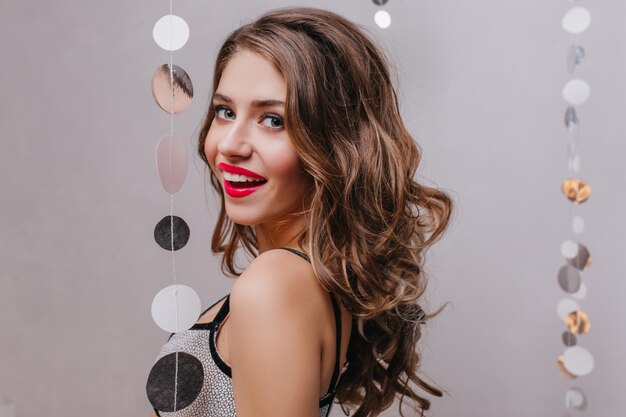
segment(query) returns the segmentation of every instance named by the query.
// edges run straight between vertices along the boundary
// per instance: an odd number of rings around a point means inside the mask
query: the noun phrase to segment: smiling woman
[[[181,357],[185,374],[177,385],[165,382],[165,371],[150,375],[148,390],[157,415],[170,416],[307,417],[328,416],[334,401],[353,410],[356,417],[376,416],[393,404],[397,396],[410,396],[421,414],[430,407],[430,401],[408,384],[439,397],[443,392],[418,376],[420,356],[416,351],[422,325],[429,317],[418,304],[426,288],[423,252],[441,237],[451,218],[452,202],[445,192],[419,184],[413,179],[422,154],[403,124],[385,56],[361,27],[334,13],[310,7],[293,7],[274,10],[232,32],[221,47],[216,60],[211,101],[199,136],[198,153],[209,169],[212,186],[222,204],[210,249],[223,255],[222,268],[227,275],[238,277],[230,293],[209,307],[191,329],[172,335],[161,351],[156,365]],[[255,258],[243,272],[235,267],[233,258],[240,247]]]
[[[287,215],[304,209],[302,198],[306,193],[310,178],[301,170],[300,158],[284,126],[285,101],[287,86],[283,76],[270,61],[257,53],[244,49],[232,56],[225,66],[216,91],[213,95],[212,104],[213,119],[204,140],[204,154],[213,172],[220,178],[226,192],[225,206],[229,218],[237,224],[255,226],[261,252],[272,245],[270,241],[275,227],[273,223]],[[233,180],[251,182],[255,179],[265,179],[265,183],[240,188],[229,182]],[[291,246],[288,241],[279,246]]]

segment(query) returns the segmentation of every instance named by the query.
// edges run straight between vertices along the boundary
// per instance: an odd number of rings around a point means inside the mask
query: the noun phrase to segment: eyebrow
[[[265,100],[256,100],[252,101],[251,106],[254,108],[270,107],[279,106],[284,106],[285,103],[283,101],[271,99],[267,99]],[[232,99],[224,95],[219,93],[214,93],[213,98],[220,99],[228,103],[232,103],[233,101]]]

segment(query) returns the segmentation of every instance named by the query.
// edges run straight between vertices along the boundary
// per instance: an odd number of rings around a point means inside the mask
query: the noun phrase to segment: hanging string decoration
[[[385,29],[389,27],[391,23],[391,17],[389,13],[385,10],[378,10],[374,16],[374,20],[377,26],[383,29]],[[382,6],[386,4],[389,0],[373,0],[373,3],[378,6]]]
[[[188,151],[183,141],[174,134],[174,115],[186,111],[190,106],[193,96],[193,88],[190,76],[180,67],[173,64],[173,52],[183,47],[189,38],[189,27],[183,18],[172,14],[172,1],[170,0],[170,12],[157,21],[153,29],[153,39],[159,47],[169,52],[169,63],[161,65],[155,70],[152,80],[152,94],[159,108],[170,115],[170,132],[160,138],[156,147],[156,165],[161,184],[170,197],[170,213],[159,220],[154,229],[154,239],[161,248],[171,252],[173,285],[169,285],[158,292],[152,301],[151,312],[153,320],[161,329],[172,334],[187,330],[194,325],[200,313],[201,305],[198,295],[191,287],[179,284],[176,272],[175,252],[186,246],[190,236],[190,230],[184,219],[174,214],[174,195],[180,190],[186,179],[188,170]],[[192,403],[199,394],[204,376],[204,372],[200,360],[187,352],[177,351],[160,357],[154,365],[148,377],[146,388],[148,398],[158,415],[183,409]]]
[[[557,306],[557,314],[566,326],[561,336],[565,349],[557,359],[557,368],[561,375],[570,380],[589,374],[594,369],[594,359],[591,353],[579,343],[579,339],[591,330],[591,322],[587,313],[581,309],[579,303],[586,297],[587,289],[580,274],[591,266],[591,255],[586,246],[579,242],[575,237],[564,241],[561,246],[561,253],[566,262],[558,271],[558,285],[568,296],[560,301]],[[584,219],[573,211],[591,197],[591,186],[580,177],[580,125],[576,107],[586,102],[590,93],[590,86],[585,80],[574,77],[576,69],[584,60],[585,54],[583,47],[573,42],[567,53],[566,63],[567,71],[571,78],[562,89],[562,96],[568,105],[565,112],[565,124],[568,135],[567,160],[569,177],[562,182],[561,189],[568,201],[570,231],[579,236],[584,231]],[[564,30],[573,35],[581,34],[589,27],[591,19],[590,13],[586,8],[577,6],[569,9],[564,16],[561,23]],[[587,407],[587,400],[583,391],[578,387],[571,387],[565,394],[565,405],[568,410],[584,411]]]

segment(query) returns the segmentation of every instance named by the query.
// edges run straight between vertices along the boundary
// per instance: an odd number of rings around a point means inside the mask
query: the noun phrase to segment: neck
[[[260,254],[268,250],[283,247],[290,247],[305,252],[297,243],[297,235],[303,230],[306,225],[306,218],[303,216],[283,225],[282,225],[277,230],[276,223],[267,223],[254,226],[257,239],[257,243]]]

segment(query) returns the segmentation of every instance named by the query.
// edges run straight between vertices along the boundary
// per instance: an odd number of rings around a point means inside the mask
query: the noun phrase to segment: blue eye
[[[270,124],[261,123],[266,127],[274,131],[280,131],[285,128],[283,118],[275,114],[264,113],[261,117],[261,120],[270,120]],[[223,105],[214,105],[213,108],[216,118],[230,120],[234,119],[234,114],[231,109],[227,106]],[[230,112],[232,115],[232,117],[226,117],[226,112]],[[220,112],[224,111],[224,113]]]
[[[269,126],[264,125],[273,130],[280,130],[284,129],[284,124],[283,119],[279,116],[271,114],[265,114],[261,117],[274,122],[278,123],[278,125],[275,125],[271,122]]]
[[[221,105],[217,105],[213,107],[216,114],[216,116],[223,110],[232,112],[228,107]],[[224,117],[220,117],[218,118],[222,118]]]

